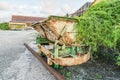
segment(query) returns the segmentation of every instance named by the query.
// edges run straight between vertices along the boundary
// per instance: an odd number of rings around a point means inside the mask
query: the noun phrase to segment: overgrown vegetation
[[[0,23],[0,29],[3,30],[9,30],[9,24],[6,22],[2,23]]]
[[[78,25],[77,23],[76,28],[77,29],[79,33],[76,35],[77,39],[75,40],[79,40],[81,37],[83,41],[83,44],[87,45],[85,46],[91,46],[94,52],[99,53],[98,51],[105,49],[108,49],[109,48],[114,50],[115,52],[113,53],[117,53],[120,54],[120,0],[104,0],[102,1],[96,5],[92,6],[84,15],[80,17],[76,17],[78,21]],[[119,59],[118,61],[118,65],[120,65]],[[103,52],[102,54],[107,54]]]

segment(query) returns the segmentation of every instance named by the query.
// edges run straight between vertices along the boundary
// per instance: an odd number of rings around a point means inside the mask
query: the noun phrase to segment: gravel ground
[[[110,61],[110,63],[105,61],[106,60],[102,60],[90,61],[89,59],[89,61],[83,64],[75,66],[65,67],[61,69],[58,70],[58,72],[60,72],[64,76],[68,78],[68,80],[120,80],[120,67],[117,66],[112,64]]]
[[[24,43],[26,42],[27,43],[32,47],[35,49],[37,47],[32,44],[35,44],[35,35],[36,31],[32,30],[33,31],[1,31],[0,29],[0,80],[55,80],[54,76],[50,74],[48,70],[46,70],[42,64],[25,48],[23,44]]]
[[[0,31],[0,80],[56,80],[53,75],[50,74],[48,70],[46,70],[46,69],[33,55],[24,47],[23,43],[28,43],[30,47],[37,51],[37,47],[35,41],[35,35],[36,31]],[[105,61],[104,61],[100,60],[102,61],[97,61],[93,62],[89,61],[86,63],[80,65],[68,67],[60,67],[62,68],[57,71],[59,72],[69,80],[120,80],[120,67],[117,67],[110,63],[110,64]]]

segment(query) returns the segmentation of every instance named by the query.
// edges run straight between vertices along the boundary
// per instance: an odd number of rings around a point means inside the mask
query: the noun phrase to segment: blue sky
[[[86,2],[91,2],[94,0],[0,0],[0,22],[9,21],[10,21],[12,15],[18,15],[33,16],[46,17],[50,15],[57,15],[61,16],[66,14],[67,12],[68,14],[72,13],[78,9]]]

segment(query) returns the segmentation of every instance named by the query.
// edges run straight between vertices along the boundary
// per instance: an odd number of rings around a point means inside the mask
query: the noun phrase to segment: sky
[[[11,16],[14,15],[32,16],[39,17],[48,17],[50,15],[55,15],[62,16],[68,13],[69,14],[73,13],[74,12],[80,8],[81,6],[87,2],[91,2],[94,0],[0,0],[0,22],[6,22],[11,20]]]

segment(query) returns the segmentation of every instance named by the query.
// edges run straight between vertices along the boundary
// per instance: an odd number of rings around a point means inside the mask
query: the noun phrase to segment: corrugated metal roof
[[[34,23],[45,19],[46,18],[40,17],[35,17],[29,16],[25,16],[13,15],[12,18],[13,19],[9,22],[13,22],[24,23]]]

